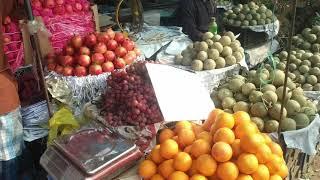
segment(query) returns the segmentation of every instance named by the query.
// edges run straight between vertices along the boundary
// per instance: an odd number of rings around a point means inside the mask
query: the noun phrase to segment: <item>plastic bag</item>
[[[49,133],[48,140],[47,144],[48,146],[52,144],[53,140],[60,136],[69,134],[74,130],[79,129],[80,127],[79,123],[78,123],[72,113],[68,108],[64,107],[63,107],[58,111],[57,111],[49,121]]]

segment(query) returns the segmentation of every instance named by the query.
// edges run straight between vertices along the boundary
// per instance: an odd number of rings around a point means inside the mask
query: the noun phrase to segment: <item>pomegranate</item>
[[[116,40],[120,45],[125,39],[125,35],[124,37],[123,33],[118,32],[116,33],[115,34],[114,40]]]
[[[99,65],[103,63],[104,63],[105,59],[103,55],[104,54],[98,53],[94,53],[91,58],[92,62],[92,63],[96,64],[100,64]]]
[[[109,40],[109,42],[107,44],[107,49],[110,50],[115,50],[118,46],[117,41],[113,40]]]
[[[49,63],[47,67],[48,71],[54,71],[56,67],[56,64],[54,63],[50,63],[50,65]]]
[[[44,3],[44,7],[49,8],[51,9],[55,7],[55,1],[53,0],[45,0]]]
[[[97,39],[95,35],[95,34],[92,33],[88,35],[85,37],[85,44],[89,47],[94,47],[92,46],[96,45],[97,41]]]
[[[123,47],[128,51],[132,51],[133,50],[135,45],[134,42],[128,39],[124,40],[124,42],[122,44]]]
[[[102,64],[102,68],[103,72],[110,72],[114,71],[114,64],[112,62],[108,61]]]
[[[72,14],[73,13],[73,9],[72,5],[68,4],[67,5],[66,3],[65,8],[66,13]]]
[[[76,47],[76,49],[81,47],[83,43],[83,41],[80,35],[74,35],[71,40],[71,44],[75,49]]]
[[[62,59],[60,59],[60,64],[65,67],[68,66],[72,66],[74,64],[74,60],[72,56],[68,55],[65,56],[64,55]]]
[[[99,34],[97,38],[99,43],[100,42],[107,44],[107,42],[108,42],[110,38],[106,32],[103,32]]]
[[[134,57],[134,60],[137,56],[135,52],[136,51],[128,51],[129,52],[126,54],[131,55]]]
[[[42,10],[42,3],[40,1],[36,0],[34,1],[32,1],[32,8],[36,10]]]
[[[94,48],[94,50],[96,53],[100,53],[103,54],[107,51],[107,48],[105,44],[101,42],[97,44],[96,44]]]
[[[89,48],[84,46],[82,46],[81,48],[80,46],[79,53],[81,55],[90,55],[91,52]]]
[[[75,66],[74,72],[75,76],[76,76],[80,77],[85,76],[87,75],[87,71],[86,67],[81,66],[77,66],[76,68]]]
[[[96,64],[94,64],[90,66],[89,69],[89,73],[92,75],[98,75],[102,73],[103,72],[101,66]]]
[[[74,69],[72,67],[68,66],[66,67],[64,67],[63,71],[63,75],[66,76],[72,76],[73,74]]]
[[[136,48],[135,47],[134,51],[136,54],[136,56],[140,56],[141,54],[141,53],[140,49]]]
[[[56,65],[55,70],[55,72],[59,73],[57,74],[62,74],[64,69],[62,66],[58,65]]]
[[[64,4],[64,0],[56,0],[56,4],[59,5],[63,5]]]
[[[11,23],[11,18],[8,16],[6,16],[3,22],[4,25],[7,25]]]
[[[57,6],[53,9],[53,13],[57,15],[64,15],[65,14],[65,10],[64,6],[63,6],[59,5],[61,6]]]
[[[41,16],[40,12],[38,10],[34,10],[32,11],[34,16]]]
[[[83,2],[82,5],[83,9],[82,7],[83,11],[89,11],[90,9],[90,3],[88,2]]]
[[[45,60],[47,60],[47,64],[51,64],[56,62],[55,58],[53,57],[49,57]]]
[[[130,54],[126,54],[123,58],[126,64],[127,65],[133,64],[131,63],[134,61],[135,57],[134,56]]]
[[[83,7],[82,6],[80,3],[75,3],[73,9],[74,11],[79,12],[81,11]]]
[[[127,54],[127,50],[123,47],[118,47],[117,49],[116,47],[115,54],[119,57],[123,57]]]
[[[91,64],[91,60],[89,56],[87,55],[80,55],[78,58],[78,64],[82,66],[87,67]]]
[[[126,63],[124,59],[122,58],[118,58],[114,61],[114,65],[116,69],[123,69],[125,67]]]
[[[5,44],[11,42],[11,37],[8,35],[4,35],[3,40]]]
[[[112,51],[107,51],[104,55],[106,61],[114,61],[114,60],[116,57],[115,53]]]
[[[74,50],[71,46],[67,46],[65,47],[64,48],[64,52],[67,56],[68,55],[72,56],[74,54]]]
[[[49,8],[45,8],[41,11],[40,12],[41,16],[53,17],[53,13],[51,9]]]
[[[110,39],[114,39],[115,35],[115,32],[110,28],[108,29],[107,29],[106,33],[107,33],[110,38]]]

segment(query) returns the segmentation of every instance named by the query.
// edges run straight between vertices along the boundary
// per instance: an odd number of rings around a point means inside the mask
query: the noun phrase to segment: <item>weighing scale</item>
[[[135,165],[136,163],[143,155],[137,146],[132,142],[123,138],[116,132],[102,126],[98,127],[96,123],[93,127],[87,127],[80,130],[73,134],[58,139],[54,141],[53,145],[49,147],[42,156],[40,160],[40,163],[52,178],[56,180],[83,180],[112,179],[116,177],[126,170]]]

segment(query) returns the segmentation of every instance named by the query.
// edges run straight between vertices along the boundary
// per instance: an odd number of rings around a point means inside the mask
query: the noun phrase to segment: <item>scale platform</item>
[[[106,128],[94,127],[83,129],[73,134],[54,141],[54,144],[47,149],[40,159],[40,163],[52,178],[56,180],[82,180],[111,179],[116,177],[126,170],[135,165],[136,163],[143,155],[139,149],[134,143],[123,138],[118,134]]]

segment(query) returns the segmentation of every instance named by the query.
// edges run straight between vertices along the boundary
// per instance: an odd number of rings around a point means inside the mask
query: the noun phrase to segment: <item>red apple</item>
[[[87,75],[87,71],[86,67],[81,66],[77,66],[74,70],[74,72],[75,76],[82,77],[82,76],[86,76]]]
[[[93,64],[99,64],[99,65],[103,63],[104,63],[105,59],[103,55],[104,54],[98,53],[94,53],[91,58]]]
[[[105,32],[103,32],[99,34],[97,38],[99,43],[100,42],[107,44],[107,43],[110,39],[109,35]]]
[[[128,51],[132,51],[133,50],[135,45],[134,42],[128,39],[124,40],[124,42],[122,44],[123,47]]]
[[[110,72],[114,71],[114,64],[110,61],[108,61],[102,64],[102,68],[103,72]]]
[[[101,42],[97,44],[96,44],[94,48],[94,50],[96,53],[100,53],[103,54],[107,51],[107,48],[105,44]]]
[[[50,65],[49,63],[47,67],[48,71],[54,71],[56,67],[56,64],[54,63],[50,63]]]
[[[66,76],[73,76],[73,71],[75,70],[71,67],[69,66],[65,67],[64,67],[63,71],[63,75]]]
[[[122,58],[118,58],[114,61],[114,65],[116,69],[123,69],[125,67],[126,63],[124,59]]]
[[[112,51],[107,51],[104,55],[106,61],[114,61],[114,60],[116,57],[115,53]]]
[[[115,34],[114,40],[115,40],[120,44],[125,40],[125,36],[122,34],[124,33],[118,32],[116,33]]]
[[[74,35],[71,40],[71,44],[75,49],[76,47],[76,49],[81,47],[83,43],[82,37],[78,35]]]
[[[72,56],[66,55],[65,57],[64,55],[62,59],[60,59],[60,64],[65,67],[68,66],[72,66],[74,64],[74,60]]]
[[[128,54],[126,54],[123,58],[126,63],[126,65],[128,65],[132,64],[132,63],[135,59],[136,58],[132,55]]]
[[[11,22],[11,18],[8,16],[6,16],[3,22],[4,25],[10,24]]]
[[[67,46],[64,48],[64,52],[67,56],[68,55],[72,56],[74,54],[74,50],[71,46]]]
[[[90,55],[91,52],[89,48],[84,46],[82,46],[81,48],[80,46],[79,53],[81,55]]]
[[[91,64],[91,60],[89,56],[87,55],[80,55],[78,58],[78,64],[82,66],[87,67]]]
[[[88,35],[85,37],[85,43],[88,47],[92,47],[96,45],[97,41],[96,35],[92,33]]]
[[[89,73],[92,75],[98,75],[102,73],[103,72],[101,66],[96,64],[94,64],[90,66],[89,69]]]
[[[136,54],[136,56],[140,56],[141,54],[141,53],[140,49],[136,48],[135,47],[134,51]]]
[[[117,41],[113,40],[109,40],[109,42],[107,44],[107,49],[110,50],[115,50],[118,46],[118,45]]]
[[[58,65],[56,65],[55,70],[56,73],[61,74],[63,73],[64,68],[62,66]]]
[[[110,28],[108,29],[107,29],[106,33],[107,33],[110,38],[110,39],[114,39],[115,35],[115,32]]]
[[[118,47],[117,49],[116,47],[115,54],[119,57],[123,57],[127,54],[127,50],[123,47]]]

